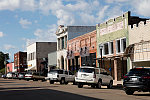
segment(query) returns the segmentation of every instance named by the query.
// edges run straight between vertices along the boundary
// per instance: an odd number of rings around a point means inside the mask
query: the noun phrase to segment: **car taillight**
[[[95,75],[94,73],[93,78],[96,78],[96,74]]]
[[[141,78],[146,79],[150,79],[150,76],[144,76]]]
[[[124,79],[129,77],[125,75],[124,74]]]

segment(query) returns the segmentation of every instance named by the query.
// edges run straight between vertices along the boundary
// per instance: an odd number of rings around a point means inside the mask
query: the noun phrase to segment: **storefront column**
[[[114,77],[115,79],[113,80],[117,81],[117,59],[114,59]]]
[[[66,46],[66,35],[64,38],[64,48],[68,48]]]
[[[82,66],[81,63],[81,56],[79,56],[80,58],[80,68]]]
[[[62,50],[62,38],[60,38],[60,50]]]

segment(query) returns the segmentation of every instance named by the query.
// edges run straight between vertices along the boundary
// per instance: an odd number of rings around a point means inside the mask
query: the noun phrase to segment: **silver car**
[[[112,88],[113,84],[113,80],[112,75],[111,77],[105,69],[92,67],[84,66],[86,67],[81,67],[78,71],[75,78],[75,82],[78,84],[78,88],[82,88],[84,84],[85,85],[91,85],[91,87],[95,88],[93,87],[101,88],[102,85],[109,87],[107,88]]]

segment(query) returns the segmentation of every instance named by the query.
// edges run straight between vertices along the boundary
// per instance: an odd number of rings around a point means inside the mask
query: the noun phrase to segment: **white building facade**
[[[40,64],[46,59],[48,59],[48,54],[52,52],[56,51],[57,45],[57,43],[55,42],[38,42],[34,43],[28,46],[27,49],[27,62],[28,66],[27,70],[37,71],[35,72],[37,72],[42,70],[43,68],[44,67]]]

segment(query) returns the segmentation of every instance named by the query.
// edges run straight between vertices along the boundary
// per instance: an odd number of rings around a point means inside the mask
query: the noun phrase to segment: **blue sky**
[[[10,55],[10,61],[13,61],[13,54],[19,51],[26,51],[26,46],[36,41],[56,41],[56,37],[55,32],[59,24],[60,25],[95,25],[98,23],[104,22],[110,18],[113,18],[120,15],[124,13],[124,12],[131,11],[131,15],[135,15],[137,16],[149,18],[150,16],[150,0],[0,0],[0,51],[7,53],[7,51]]]

